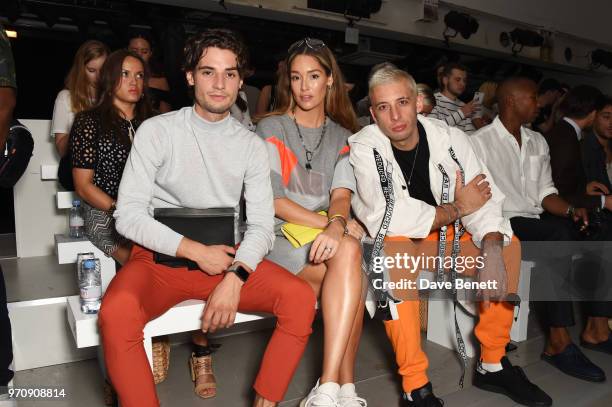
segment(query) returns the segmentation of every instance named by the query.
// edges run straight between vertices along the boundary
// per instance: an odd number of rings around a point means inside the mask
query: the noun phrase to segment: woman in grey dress
[[[285,66],[277,85],[279,98],[277,108],[258,123],[257,133],[267,141],[275,203],[277,237],[274,248],[268,258],[309,282],[319,299],[325,327],[323,368],[320,380],[299,406],[330,406],[359,407],[367,405],[364,399],[358,397],[353,384],[354,364],[362,327],[365,284],[361,270],[361,246],[359,242],[365,233],[360,225],[349,217],[351,196],[356,187],[353,172],[349,163],[347,139],[359,127],[344,85],[342,74],[332,53],[321,40],[306,38],[290,46]],[[280,231],[281,226],[287,222],[323,230],[312,243],[295,249]],[[324,209],[327,215],[319,214]]]

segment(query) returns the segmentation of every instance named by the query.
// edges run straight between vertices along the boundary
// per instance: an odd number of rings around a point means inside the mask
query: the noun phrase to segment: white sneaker
[[[358,397],[353,383],[347,383],[342,385],[339,391],[338,396],[338,403],[339,407],[367,407],[367,402],[365,399]]]
[[[300,402],[300,407],[339,407],[338,400],[338,395],[340,387],[337,383],[329,382],[319,385],[319,379],[314,388],[310,391],[309,395]]]

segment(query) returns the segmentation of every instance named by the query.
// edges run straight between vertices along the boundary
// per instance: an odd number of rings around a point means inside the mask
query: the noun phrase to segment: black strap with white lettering
[[[374,270],[374,259],[380,256],[384,245],[384,240],[390,225],[395,201],[392,182],[392,166],[389,162],[386,170],[380,153],[374,148],[373,152],[377,170],[386,205],[384,215],[378,232],[374,241],[372,253],[368,261],[362,262],[362,268],[365,268],[365,272],[368,277],[373,288]],[[401,302],[390,295],[384,288],[380,290],[384,295],[382,300],[377,301],[378,307],[383,308],[387,307],[390,301],[397,303]]]
[[[460,239],[465,231],[459,218],[454,221],[454,230],[453,243],[451,255],[451,265],[450,274],[452,287],[454,320],[455,326],[455,333],[459,355],[462,361],[462,372],[459,384],[462,389],[463,387],[465,374],[467,367],[467,354],[465,345],[457,319],[457,306],[469,315],[472,316],[459,302],[457,298],[456,279],[457,279],[456,262],[457,257],[460,251]],[[438,168],[442,175],[442,188],[441,205],[450,202],[450,179],[442,164],[438,164]],[[440,227],[438,253],[440,259],[445,258],[446,252],[447,230],[447,226]],[[461,173],[461,179],[464,180],[464,171],[451,146],[448,153],[458,166]],[[444,281],[444,271],[443,262],[440,260],[437,271],[437,281],[440,282]]]
[[[456,288],[454,285],[454,283],[457,277],[456,264],[456,260],[459,254],[460,250],[460,239],[465,232],[465,230],[459,219],[456,219],[454,226],[454,235],[452,251],[451,256],[452,260],[451,267],[451,278],[453,282],[453,294],[456,302]],[[465,174],[462,166],[455,155],[454,151],[451,146],[449,149],[449,153],[451,157],[455,162],[459,168],[461,174],[462,182],[462,186],[466,185],[464,180]]]

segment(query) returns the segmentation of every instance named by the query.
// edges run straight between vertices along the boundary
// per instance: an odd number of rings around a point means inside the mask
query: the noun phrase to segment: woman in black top
[[[84,200],[85,234],[95,246],[122,264],[128,260],[131,246],[126,240],[117,234],[112,213],[115,207],[120,181],[136,130],[143,120],[151,116],[151,108],[145,92],[148,75],[145,62],[138,55],[126,50],[119,50],[110,55],[102,68],[100,82],[100,102],[96,108],[79,113],[75,119],[70,135],[70,145],[72,153],[73,175],[76,193]]]
[[[169,85],[167,79],[163,73],[159,62],[160,60],[154,52],[153,40],[149,35],[143,32],[139,32],[131,35],[128,42],[128,50],[138,54],[149,68],[150,75],[148,79],[146,91],[151,102],[152,108],[158,113],[162,114],[171,111],[172,107],[170,102],[171,98]]]

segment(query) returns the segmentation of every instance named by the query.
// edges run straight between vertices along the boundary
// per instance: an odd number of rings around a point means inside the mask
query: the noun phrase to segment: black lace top
[[[87,111],[77,114],[70,132],[70,147],[72,155],[72,168],[94,169],[93,183],[114,199],[116,199],[121,178],[131,147],[131,143],[121,142],[116,133],[111,130],[107,133],[103,134],[100,115],[95,111]],[[129,140],[130,122],[126,120],[122,120],[120,128],[123,133],[122,139]],[[141,122],[134,118],[131,122],[134,132]]]

